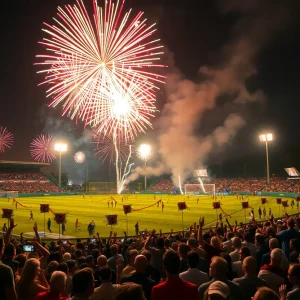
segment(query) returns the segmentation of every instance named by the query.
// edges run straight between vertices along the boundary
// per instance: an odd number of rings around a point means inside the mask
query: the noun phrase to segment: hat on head
[[[224,299],[228,297],[230,293],[230,291],[227,285],[224,283],[220,281],[215,281],[209,286],[208,291],[208,295],[215,294],[217,294],[224,298]]]

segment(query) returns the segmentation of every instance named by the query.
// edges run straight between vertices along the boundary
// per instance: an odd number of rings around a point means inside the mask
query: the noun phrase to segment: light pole
[[[267,184],[271,183],[270,182],[270,178],[269,165],[269,161],[268,146],[268,142],[272,141],[273,139],[273,135],[271,133],[267,133],[265,134],[261,134],[259,137],[259,138],[261,142],[265,142],[266,148],[266,159],[267,175]]]
[[[151,146],[148,144],[141,144],[138,149],[138,155],[140,159],[144,161],[144,185],[145,191],[147,188],[147,176],[146,172],[147,160],[150,158],[151,154]]]
[[[55,150],[59,152],[59,181],[58,179],[59,185],[59,189],[61,186],[61,160],[62,160],[61,158],[62,152],[66,152],[67,150],[67,144],[60,143],[56,143],[55,146]]]

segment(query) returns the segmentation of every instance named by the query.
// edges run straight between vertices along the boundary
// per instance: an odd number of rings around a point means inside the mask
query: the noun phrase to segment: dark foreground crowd
[[[9,227],[4,237],[0,239],[0,299],[39,300],[45,299],[58,300],[66,299],[79,300],[113,300],[131,300],[150,299],[155,300],[198,299],[221,300],[225,299],[238,300],[300,300],[300,248],[299,217],[286,217],[276,222],[272,216],[268,222],[258,224],[254,219],[250,224],[231,225],[226,219],[226,224],[218,224],[214,227],[204,231],[204,218],[200,218],[199,224],[193,224],[188,232],[172,233],[166,236],[162,233],[144,232],[134,238],[128,238],[125,231],[123,238],[118,238],[116,233],[111,233],[107,240],[102,240],[97,232],[96,242],[78,240],[75,244],[65,241],[51,242],[48,246],[41,242],[36,224],[34,225],[35,239],[30,242],[24,240],[22,234],[20,241],[10,238],[16,223],[11,218]]]

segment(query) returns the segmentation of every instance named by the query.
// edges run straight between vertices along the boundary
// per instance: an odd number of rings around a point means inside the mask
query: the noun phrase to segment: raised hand
[[[38,231],[38,227],[36,222],[35,221],[33,228],[34,232],[37,233]]]
[[[204,217],[200,217],[199,220],[199,224],[200,228],[203,228],[205,220],[205,218]]]

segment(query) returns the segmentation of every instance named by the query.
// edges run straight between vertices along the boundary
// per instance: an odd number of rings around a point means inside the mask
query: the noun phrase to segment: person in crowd
[[[117,260],[121,258],[122,260],[123,258],[124,257],[120,254],[118,254],[118,245],[114,244],[110,247],[110,250],[111,256],[108,260],[108,266],[115,271],[116,271],[116,264]]]
[[[227,232],[227,239],[226,241],[222,243],[224,250],[225,248],[226,253],[230,254],[233,250],[234,251],[233,247],[232,246],[232,239],[234,236],[233,232]]]
[[[17,270],[15,280],[16,283],[19,279],[23,271],[24,266],[27,260],[27,256],[24,254],[19,254],[15,257],[15,261],[18,263]]]
[[[64,272],[60,271],[54,271],[51,276],[49,286],[50,284],[50,289],[49,291],[41,292],[35,297],[35,300],[65,300],[69,299],[69,296],[63,297],[62,295],[65,291],[66,282],[67,276]]]
[[[258,288],[263,287],[267,285],[266,281],[261,279],[257,277],[256,272],[257,268],[257,264],[256,259],[251,256],[247,256],[243,261],[243,265],[242,266],[244,274],[242,277],[233,279],[233,282],[238,283],[242,289],[245,297],[245,300],[251,300]]]
[[[265,242],[265,237],[261,234],[256,234],[255,237],[255,243],[258,249],[256,255],[257,262],[257,266],[260,266],[263,255],[269,252],[269,249]]]
[[[59,264],[58,262],[54,260],[54,261],[49,262],[49,263],[46,270],[45,275],[48,282],[50,281],[51,276],[54,271],[56,271]]]
[[[151,292],[156,283],[151,279],[149,279],[146,275],[147,268],[148,264],[147,258],[143,255],[138,255],[135,257],[135,261],[134,263],[136,268],[136,272],[134,272],[130,275],[124,276],[122,279],[122,283],[127,282],[133,282],[142,286],[146,299],[149,300],[151,299]]]
[[[36,295],[42,292],[46,292],[49,290],[49,286],[44,274],[44,271],[40,269],[40,264],[39,260],[34,258],[29,258],[26,262],[21,276],[19,280],[16,285],[16,289],[19,300],[28,300],[35,299]]]
[[[5,265],[1,262],[1,258],[2,258],[5,246],[4,239],[0,237],[0,299],[7,300],[17,300],[17,296],[15,287],[14,276],[12,270],[9,266]]]
[[[240,251],[242,244],[241,239],[238,237],[234,237],[232,240],[232,246],[234,250],[234,251],[229,254],[230,255],[232,264],[235,262],[239,261],[240,259]]]
[[[101,281],[99,272],[102,267],[106,267],[108,266],[108,262],[106,256],[102,255],[100,255],[97,259],[97,269],[96,269],[94,274],[96,282],[96,287],[99,287],[101,285]],[[117,277],[116,273],[113,269],[109,268],[111,269],[111,275],[112,273],[111,280],[112,284],[116,284]]]
[[[88,268],[83,268],[75,273],[72,279],[72,296],[73,294],[72,300],[87,300],[91,297],[94,292],[94,278],[92,270]]]
[[[261,287],[263,288],[259,288],[252,299],[253,300],[280,300],[278,294],[276,293],[271,289],[267,287]]]
[[[296,300],[300,299],[300,264],[294,264],[289,266],[288,275],[289,281],[291,284],[293,288],[292,287],[291,291],[287,292],[287,288],[286,285],[282,285],[279,290],[281,300]]]
[[[242,269],[243,262],[246,257],[250,256],[250,249],[246,247],[241,247],[239,251],[240,260],[233,263],[232,266],[232,270],[235,275],[236,275],[235,277],[239,278],[243,276],[244,275],[243,268]]]
[[[210,244],[205,241],[202,233],[205,220],[205,218],[203,217],[199,219],[198,239],[198,241],[202,248],[206,251],[207,255],[207,258],[209,262],[211,261],[212,257],[216,256],[220,256],[220,254],[224,251],[221,247],[221,244],[219,239],[215,235],[214,237],[210,239]]]
[[[145,250],[140,253],[143,255],[147,258],[148,263],[146,271],[146,276],[151,279],[155,281],[156,284],[158,284],[160,280],[160,271],[156,267],[151,264],[152,257],[151,253],[147,250]]]
[[[125,283],[116,288],[116,290],[114,300],[145,300],[145,297],[141,286],[137,284],[130,282],[126,282],[128,283]]]
[[[231,299],[230,296],[230,290],[227,285],[223,282],[219,281],[214,281],[209,287],[204,296],[204,300],[219,299]]]
[[[254,243],[253,245],[251,234],[249,232],[245,232],[243,236],[242,248],[243,247],[247,247],[250,251],[250,255],[255,258],[256,258],[257,248],[257,247]]]
[[[156,239],[156,247],[151,247],[150,245],[154,236],[156,231],[154,230],[152,230],[152,231],[149,237],[148,237],[144,246],[144,248],[150,252],[152,256],[152,265],[159,269],[159,270],[161,273],[161,275],[164,275],[164,273],[162,269],[163,263],[163,256],[165,252],[164,243],[164,242],[163,238],[160,238]]]
[[[264,254],[263,254],[261,262],[259,266],[259,268],[264,265],[270,264],[271,258],[270,259],[271,251],[274,249],[279,248],[279,243],[278,239],[274,238],[271,238],[269,241],[269,247],[270,251]]]
[[[228,266],[226,260],[220,257],[213,257],[211,261],[210,267],[210,271],[209,275],[212,279],[212,280],[206,283],[204,283],[199,287],[199,291],[200,299],[203,299],[205,293],[208,289],[211,284],[215,281],[220,281],[225,283],[228,287],[230,291],[231,297],[234,299],[244,299],[243,291],[242,290],[238,284],[231,281],[226,278]]]
[[[180,263],[180,259],[178,255],[175,251],[171,250],[165,253],[163,257],[163,266],[165,270],[167,277],[166,281],[153,287],[152,292],[151,300],[179,299],[188,299],[190,300],[199,299],[198,293],[196,285],[180,279],[179,275]]]
[[[136,249],[133,249],[128,252],[128,254],[129,264],[123,269],[122,273],[122,277],[123,277],[130,274],[131,272],[135,271],[135,259],[139,253]]]
[[[276,236],[277,236],[282,244],[282,246],[281,248],[288,258],[289,257],[290,251],[290,247],[289,247],[291,238],[292,239],[295,239],[300,240],[300,232],[295,230],[294,228],[295,226],[295,222],[293,218],[291,216],[287,221],[287,223],[288,229],[280,231]]]
[[[71,294],[72,290],[72,278],[76,270],[76,264],[75,260],[71,260],[71,259],[66,262],[68,267],[68,272],[66,282],[66,292],[69,296]]]
[[[264,279],[267,283],[268,287],[270,287],[274,292],[279,293],[279,287],[282,285],[287,283],[287,277],[286,272],[288,265],[288,261],[284,253],[281,249],[273,249],[271,253],[271,261],[269,265],[266,265],[262,266],[258,275],[259,278]]]
[[[98,287],[94,289],[94,293],[90,296],[89,300],[109,300],[113,299],[113,297],[116,291],[116,288],[120,285],[112,284],[112,270],[107,266],[105,266],[100,268],[98,273],[101,281],[101,285]]]
[[[189,267],[188,270],[179,274],[179,277],[184,280],[195,284],[198,289],[201,284],[209,281],[209,278],[207,273],[202,272],[198,269],[200,257],[199,256],[196,251],[190,251],[187,256],[187,262]]]
[[[290,263],[297,263],[298,261],[298,257],[300,253],[300,240],[298,239],[291,239],[290,242],[290,246],[289,244],[290,249],[289,260]]]
[[[5,247],[2,261],[5,265],[9,266],[12,270],[15,278],[16,273],[18,266],[18,261],[17,263],[14,259],[16,255],[16,251],[15,247],[12,243],[8,243]]]
[[[187,256],[190,249],[188,245],[184,243],[180,243],[178,247],[178,254],[180,258],[180,272],[184,272],[184,271],[188,270],[188,265]]]

